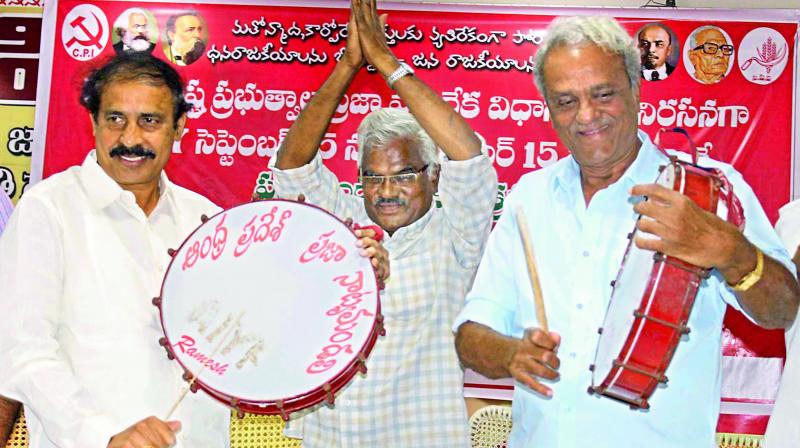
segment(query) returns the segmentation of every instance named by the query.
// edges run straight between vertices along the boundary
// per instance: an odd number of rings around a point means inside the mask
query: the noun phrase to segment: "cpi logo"
[[[103,11],[95,5],[83,4],[75,7],[67,14],[62,25],[62,41],[65,49],[70,56],[79,61],[88,61],[99,55],[105,47],[109,38],[109,27],[107,19]]]

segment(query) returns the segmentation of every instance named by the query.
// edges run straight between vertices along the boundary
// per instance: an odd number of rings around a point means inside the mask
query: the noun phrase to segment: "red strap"
[[[738,198],[733,191],[733,186],[721,170],[717,169],[713,169],[714,176],[721,182],[720,193],[720,199],[724,200],[728,211],[727,221],[738,227],[740,231],[743,231],[745,226],[745,218],[742,206]]]
[[[685,129],[678,127],[672,128],[660,128],[656,134],[655,138],[653,140],[654,145],[664,154],[668,157],[671,157],[668,152],[664,149],[660,143],[661,137],[662,134],[671,133],[676,133],[684,136],[689,145],[690,153],[692,157],[692,163],[697,166],[698,162],[698,152],[693,140]]]
[[[727,221],[738,227],[742,232],[745,225],[745,219],[743,209],[739,200],[733,191],[733,186],[721,170],[717,169],[710,170],[721,183],[720,194],[720,199],[724,201],[728,211]],[[674,128],[660,128],[653,141],[656,147],[664,154],[671,158],[667,151],[660,145],[660,138],[662,134],[669,133],[676,133],[684,136],[690,147],[690,153],[692,156],[692,163],[698,167],[698,153],[697,148],[687,131],[682,128],[676,127]]]

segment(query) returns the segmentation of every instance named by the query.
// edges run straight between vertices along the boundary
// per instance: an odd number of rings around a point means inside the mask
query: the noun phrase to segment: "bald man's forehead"
[[[147,19],[145,15],[138,13],[132,13],[129,18],[129,22],[132,24],[145,24],[147,23]]]
[[[725,36],[719,31],[715,29],[710,29],[701,31],[697,35],[697,39],[699,45],[706,42],[711,42],[721,44],[727,43]]]
[[[670,40],[670,36],[668,32],[663,28],[656,25],[652,25],[642,30],[640,35],[654,40],[658,39],[663,40],[668,42]]]

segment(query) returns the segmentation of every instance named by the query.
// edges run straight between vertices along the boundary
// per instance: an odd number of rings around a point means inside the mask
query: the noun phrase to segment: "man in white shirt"
[[[4,398],[0,396],[0,446],[5,446],[12,430],[18,414],[20,406],[18,402]],[[5,192],[0,189],[0,235],[2,235],[5,226],[13,210],[13,204]]]
[[[202,196],[171,183],[162,169],[170,157],[172,144],[181,137],[189,105],[184,99],[181,78],[169,64],[142,53],[120,55],[94,72],[85,80],[80,100],[90,113],[96,147],[80,166],[74,166],[33,186],[19,203],[0,242],[0,306],[4,311],[4,325],[0,326],[0,394],[24,403],[32,448],[147,447],[219,447],[228,445],[229,410],[203,394],[189,394],[170,422],[162,420],[185,386],[178,363],[169,360],[157,341],[162,334],[156,309],[150,302],[158,293],[169,258],[167,248],[175,248],[200,222],[200,215],[217,213],[218,207]]]
[[[491,235],[466,304],[455,324],[457,349],[464,365],[491,378],[512,377],[516,380],[513,403],[514,423],[509,442],[511,448],[529,447],[568,448],[587,446],[602,448],[637,445],[653,448],[712,448],[719,410],[720,386],[721,327],[727,304],[740,309],[761,326],[776,328],[790,325],[798,308],[798,285],[790,269],[791,263],[751,189],[730,165],[704,158],[698,163],[724,172],[740,200],[747,223],[744,231],[697,206],[685,195],[654,183],[660,168],[670,161],[636,125],[639,108],[640,56],[632,39],[614,19],[607,17],[561,17],[554,20],[536,54],[534,64],[535,82],[550,108],[553,127],[571,154],[552,166],[523,176],[505,202],[506,210],[523,209],[527,219],[551,332],[540,328],[514,213],[504,213]],[[611,295],[611,290],[629,241],[627,235],[635,226],[650,237],[635,236],[635,245],[709,269],[710,276],[701,282],[688,323],[691,333],[681,339],[667,372],[669,383],[655,391],[646,410],[636,410],[603,396],[587,394],[598,335]]]
[[[381,297],[386,336],[378,340],[367,362],[367,375],[360,375],[342,391],[333,407],[321,406],[303,418],[302,433],[290,427],[292,435],[302,435],[304,448],[413,447],[452,448],[469,446],[467,417],[463,395],[463,374],[458,362],[449,327],[461,307],[489,232],[497,190],[497,178],[490,159],[482,153],[479,139],[461,116],[393,55],[386,44],[383,21],[377,14],[374,1],[353,0],[345,53],[291,128],[277,156],[273,171],[276,193],[287,198],[304,192],[309,201],[341,217],[351,217],[358,223],[376,223],[388,233],[383,242],[389,253],[393,272]],[[374,67],[408,107],[408,112],[397,109],[380,109],[368,115],[358,128],[358,164],[364,198],[342,192],[336,176],[323,165],[318,149],[335,111],[350,84],[367,62]],[[433,194],[438,190],[442,208],[433,205]],[[437,158],[437,144],[449,160]]]
[[[763,447],[768,448],[800,447],[800,416],[797,403],[800,398],[800,328],[796,317],[793,326],[786,331],[786,360],[779,389],[766,432]],[[794,255],[793,260],[796,265],[800,265],[800,200],[795,200],[783,206],[780,210],[780,216],[776,226],[776,231],[781,238],[787,250]]]

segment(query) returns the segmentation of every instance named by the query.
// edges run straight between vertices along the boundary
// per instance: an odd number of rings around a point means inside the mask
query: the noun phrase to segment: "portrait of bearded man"
[[[120,40],[112,45],[116,54],[121,54],[127,52],[146,52],[151,53],[155,46],[155,42],[151,40],[151,36],[157,36],[158,32],[155,28],[155,21],[151,13],[141,8],[129,8],[122,13],[114,22],[114,32]]]

